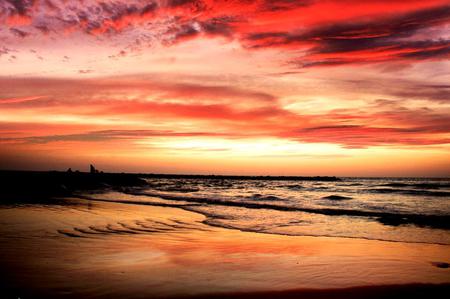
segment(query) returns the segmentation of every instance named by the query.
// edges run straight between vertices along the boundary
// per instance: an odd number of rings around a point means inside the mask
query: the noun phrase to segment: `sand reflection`
[[[450,258],[448,246],[442,245],[388,242],[357,239],[310,237],[298,237],[251,233],[212,227],[203,223],[204,216],[175,208],[143,206],[130,204],[94,202],[72,199],[68,205],[40,206],[19,206],[0,210],[1,227],[0,232],[2,246],[0,258],[4,273],[3,289],[16,296],[29,296],[108,297],[112,296],[137,297],[162,297],[230,292],[248,292],[319,288],[339,288],[357,286],[416,283],[450,283],[449,269],[435,267],[432,262],[448,262]]]

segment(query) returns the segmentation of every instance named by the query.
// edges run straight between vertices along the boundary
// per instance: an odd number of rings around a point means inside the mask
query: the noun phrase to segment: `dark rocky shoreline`
[[[55,171],[45,172],[21,171],[0,171],[0,181],[3,183],[0,191],[0,204],[12,202],[26,202],[35,203],[49,200],[56,197],[61,197],[70,196],[79,191],[92,191],[109,188],[114,189],[120,189],[126,187],[141,187],[146,185],[146,181],[134,174],[116,173],[96,173],[74,172],[59,172]]]
[[[191,179],[239,180],[286,180],[309,181],[339,181],[338,177],[310,177],[288,176],[236,176],[214,175],[190,175],[168,174],[150,174],[118,173],[88,172],[69,171],[65,172],[55,171],[0,171],[0,180],[2,183],[2,187],[0,191],[0,198],[3,198],[0,204],[6,201],[27,200],[33,200],[34,203],[36,199],[44,200],[54,197],[60,197],[69,196],[78,191],[92,191],[109,188],[115,190],[121,190],[126,187],[142,187],[148,184],[143,178]]]

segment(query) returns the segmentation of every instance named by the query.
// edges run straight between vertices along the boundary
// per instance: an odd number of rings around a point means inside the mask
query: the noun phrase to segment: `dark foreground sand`
[[[250,233],[211,227],[202,223],[204,216],[174,208],[159,207],[70,199],[65,204],[51,205],[11,205],[0,208],[0,232],[1,298],[256,298],[435,298],[447,296],[450,289],[450,270],[435,262],[449,263],[450,259],[450,246],[442,245],[386,242],[360,239],[313,237],[296,237]]]

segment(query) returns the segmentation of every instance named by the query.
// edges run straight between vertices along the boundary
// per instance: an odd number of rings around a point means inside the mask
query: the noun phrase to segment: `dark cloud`
[[[398,103],[403,101],[418,100],[424,100],[442,103],[450,103],[450,85],[442,84],[427,84],[422,81],[414,80],[410,79],[410,80],[398,78],[397,80],[388,80],[380,78],[376,80],[372,79],[363,79],[341,80],[337,81],[337,84],[342,88],[348,91],[353,91],[357,90],[361,93],[368,95],[379,94],[383,94],[387,97],[392,98],[391,100],[381,99],[383,100],[377,100],[377,103],[389,103],[389,105],[395,105],[398,109]]]
[[[441,6],[435,8],[427,9],[405,14],[398,15],[393,17],[379,18],[364,22],[349,22],[327,26],[320,27],[310,31],[302,35],[303,38],[312,39],[318,39],[330,41],[344,41],[361,40],[363,43],[370,40],[386,40],[387,38],[402,37],[409,37],[418,30],[421,29],[442,24],[450,20],[450,6]]]
[[[140,9],[137,6],[133,5],[127,5],[126,3],[114,2],[101,2],[100,5],[103,11],[107,15],[109,15],[112,21],[116,21],[120,20],[126,16],[131,15],[136,15],[140,13]]]
[[[203,11],[207,9],[207,5],[204,1],[200,0],[167,0],[166,3],[167,7],[172,8],[184,7],[188,8],[191,12],[199,12]]]
[[[433,42],[434,46],[428,49],[427,48],[410,53],[404,53],[399,56],[406,58],[419,59],[421,60],[424,59],[437,58],[442,57],[444,58],[449,56],[450,52],[450,40],[447,41],[435,42]]]
[[[50,31],[49,27],[47,25],[43,24],[39,25],[33,26],[42,33],[44,34],[48,34]]]
[[[197,36],[200,32],[199,28],[194,25],[197,23],[193,23],[189,24],[186,24],[168,29],[168,33],[174,32],[174,36],[173,41],[177,42]]]
[[[46,6],[49,10],[55,11],[59,10],[59,7],[54,3],[50,0],[45,0],[44,2]]]
[[[23,16],[28,15],[29,10],[32,8],[35,2],[35,0],[4,0],[7,2],[12,6],[12,10],[11,14],[15,14]]]
[[[183,0],[182,0],[168,0],[167,2],[167,6],[172,7],[174,7],[186,5],[197,2],[198,3],[202,3],[202,1]]]
[[[173,35],[173,38],[166,41],[167,44],[178,42],[188,39],[194,38],[201,35],[212,36],[219,36],[232,37],[234,34],[233,24],[241,21],[239,18],[230,16],[223,16],[219,17],[208,18],[204,20],[196,19],[189,20],[183,24],[181,18],[178,25],[173,25],[166,33]]]
[[[389,41],[393,38],[408,37],[413,35],[417,30],[442,24],[450,21],[450,6],[440,6],[440,7],[394,16],[396,17],[378,18],[367,21],[348,21],[310,28],[305,29],[301,29],[297,32],[262,32],[249,34],[246,38],[250,42],[250,46],[259,47],[284,46],[291,44],[302,43],[314,41],[319,41],[319,46],[314,48],[314,52],[321,53],[330,53],[362,50],[379,46],[383,46],[394,43]],[[257,43],[261,40],[261,44]]]
[[[444,24],[450,22],[450,6],[441,6],[430,9],[426,9],[386,18],[377,18],[372,20],[345,22],[310,28],[302,29],[297,32],[262,32],[248,34],[245,38],[246,44],[251,48],[284,47],[292,48],[299,47],[310,47],[305,57],[293,62],[298,65],[304,67],[341,65],[351,63],[377,62],[395,59],[411,59],[415,60],[434,59],[448,57],[450,50],[450,40],[425,40],[413,41],[406,39],[415,35],[419,30]],[[369,51],[366,53],[357,53],[361,51]],[[374,57],[371,53],[379,54]]]
[[[11,51],[12,53],[12,50],[8,48],[4,47],[1,47],[0,50],[0,57],[4,55],[6,55],[10,53]]]
[[[410,99],[418,99],[435,101],[445,103],[450,103],[450,85],[443,85],[418,84],[414,85],[410,85],[410,87],[396,90],[392,93],[401,98]]]
[[[262,11],[274,11],[274,12],[278,11],[289,10],[310,5],[316,2],[318,0],[264,0],[266,1],[262,1],[261,8]]]
[[[145,15],[150,14],[156,11],[158,7],[158,4],[155,2],[149,2],[151,3],[147,4],[143,7],[142,8],[140,12],[141,15]]]
[[[10,28],[10,32],[11,32],[15,35],[21,38],[23,38],[27,37],[30,33],[24,31],[16,28]]]
[[[233,23],[238,21],[238,19],[234,17],[215,17],[217,18],[212,18],[202,22],[201,23],[202,30],[207,34],[216,35],[228,36],[232,36],[234,32],[232,25]]]

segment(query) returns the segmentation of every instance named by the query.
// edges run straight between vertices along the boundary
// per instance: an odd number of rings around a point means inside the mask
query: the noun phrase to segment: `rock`
[[[439,268],[449,268],[450,266],[450,264],[445,262],[431,262],[432,265]]]

